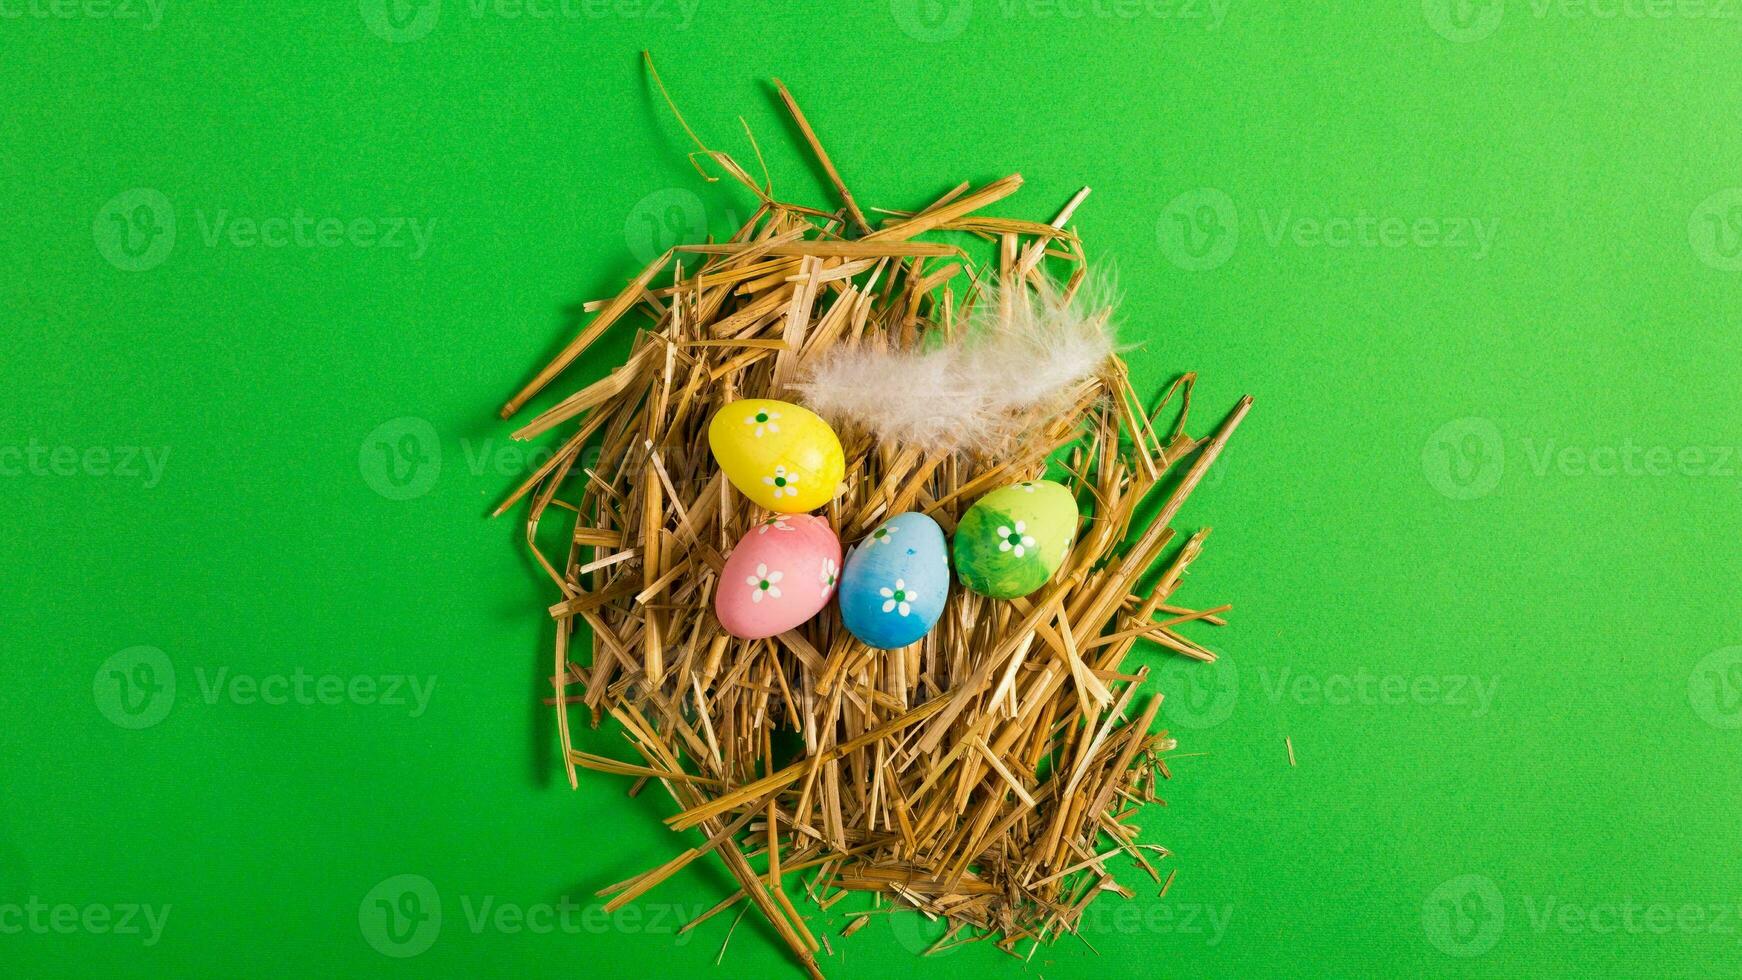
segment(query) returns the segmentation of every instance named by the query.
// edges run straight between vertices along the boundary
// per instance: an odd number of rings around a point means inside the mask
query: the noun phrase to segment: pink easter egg
[[[821,611],[833,594],[840,570],[841,550],[838,538],[824,518],[805,514],[791,514],[774,516],[749,530],[729,555],[716,588],[715,605],[717,619],[729,634],[746,640],[772,636],[800,626]]]

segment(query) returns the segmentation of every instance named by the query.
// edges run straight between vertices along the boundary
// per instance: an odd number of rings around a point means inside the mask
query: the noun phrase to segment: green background
[[[1184,666],[1148,649],[1182,753],[1144,837],[1175,850],[1171,892],[1128,872],[1139,902],[1091,927],[1022,963],[978,946],[923,964],[908,955],[935,927],[881,916],[824,962],[831,977],[878,977],[929,968],[979,976],[1734,975],[1742,958],[1739,749],[1742,745],[1736,315],[1742,265],[1742,23],[1736,3],[1348,2],[946,2],[501,5],[449,0],[387,20],[378,1],[254,4],[13,1],[0,4],[0,257],[0,485],[7,531],[0,559],[0,971],[12,976],[782,975],[785,958],[749,916],[712,974],[728,918],[674,938],[675,919],[722,895],[724,873],[701,868],[650,894],[639,917],[542,916],[668,857],[681,842],[657,823],[670,804],[603,775],[566,788],[546,707],[550,591],[520,547],[521,521],[484,515],[528,469],[494,410],[573,330],[563,308],[614,291],[648,250],[741,221],[749,198],[695,177],[681,132],[650,95],[636,52],[650,47],[688,118],[716,145],[750,162],[738,115],[756,131],[782,196],[830,203],[765,86],[776,75],[793,87],[862,204],[913,208],[955,184],[1021,171],[1028,185],[996,213],[1046,219],[1081,185],[1095,189],[1076,219],[1092,255],[1117,267],[1139,388],[1199,370],[1197,430],[1248,392],[1257,407],[1179,523],[1217,528],[1181,595],[1190,604],[1236,603],[1232,626],[1201,637],[1228,655],[1219,667]],[[409,880],[443,922],[401,944],[369,916]],[[357,687],[263,704],[248,686],[301,676]],[[170,911],[156,940],[102,925],[134,902]],[[567,374],[552,396],[606,370],[625,348],[617,336]],[[274,246],[248,230],[299,217],[339,222]],[[433,686],[425,703],[386,687],[409,676]],[[606,730],[582,738],[594,750],[624,752]]]

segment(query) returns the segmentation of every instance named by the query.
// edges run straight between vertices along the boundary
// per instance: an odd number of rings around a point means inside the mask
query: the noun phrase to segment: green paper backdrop
[[[789,83],[864,205],[912,208],[961,180],[1028,179],[996,213],[1048,219],[1081,185],[1094,188],[1076,222],[1093,255],[1117,266],[1139,388],[1197,370],[1200,431],[1249,392],[1257,406],[1180,526],[1216,528],[1181,597],[1236,606],[1232,626],[1203,636],[1227,657],[1203,668],[1146,649],[1182,752],[1144,838],[1174,850],[1172,890],[1125,872],[1137,896],[1024,964],[983,946],[914,961],[937,928],[910,917],[880,918],[825,959],[830,976],[1128,977],[1733,975],[1742,963],[1742,774],[1737,312],[1742,296],[1742,5],[1730,0],[1398,0],[1304,4],[1239,0],[889,0],[855,5],[674,0],[449,0],[226,4],[177,0],[0,0],[0,302],[7,340],[0,361],[0,639],[0,973],[14,977],[779,976],[788,968],[767,930],[746,917],[716,970],[728,918],[676,937],[676,923],[723,895],[724,872],[700,867],[609,918],[593,890],[665,860],[681,842],[657,823],[670,804],[594,774],[572,793],[560,777],[545,691],[550,593],[520,547],[521,521],[484,515],[533,463],[494,410],[572,331],[564,306],[607,294],[673,237],[725,232],[748,214],[747,196],[695,176],[681,131],[651,95],[636,54],[649,47],[693,125],[744,160],[747,119],[783,195],[830,202],[765,84]],[[563,391],[610,368],[625,347],[615,336],[562,378]],[[609,730],[583,737],[597,751],[623,751]]]

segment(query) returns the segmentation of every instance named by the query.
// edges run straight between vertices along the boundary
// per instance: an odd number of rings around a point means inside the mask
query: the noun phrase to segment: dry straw
[[[757,907],[806,973],[820,977],[817,920],[848,892],[874,892],[879,907],[909,906],[946,923],[940,945],[983,939],[1018,957],[1076,928],[1088,904],[1108,892],[1131,898],[1109,867],[1123,856],[1154,877],[1163,847],[1139,842],[1138,815],[1155,797],[1174,741],[1156,724],[1162,697],[1124,663],[1140,640],[1203,662],[1215,656],[1181,630],[1189,623],[1219,625],[1226,606],[1192,609],[1171,602],[1208,529],[1177,545],[1170,523],[1250,408],[1245,397],[1207,438],[1185,432],[1194,376],[1181,377],[1149,408],[1117,355],[1069,394],[1065,407],[1028,420],[1017,447],[992,459],[879,442],[860,426],[841,430],[848,465],[843,493],[822,512],[848,544],[900,511],[923,510],[948,530],[982,492],[1048,474],[1074,488],[1085,512],[1075,546],[1050,584],[1024,600],[994,601],[955,589],[935,630],[903,651],[872,651],[846,633],[832,608],[798,630],[752,642],[725,635],[712,614],[712,597],[728,549],[767,516],[727,485],[705,448],[705,426],[718,408],[741,397],[798,398],[790,385],[824,353],[842,344],[948,342],[978,296],[1072,298],[1085,282],[1087,258],[1068,221],[1086,190],[1047,223],[984,216],[983,210],[1022,186],[1015,174],[975,189],[964,184],[915,212],[862,213],[790,93],[775,85],[843,204],[834,212],[779,202],[728,156],[703,145],[696,155],[746,186],[760,202],[750,220],[725,242],[678,246],[655,259],[613,299],[588,306],[594,319],[503,408],[506,419],[545,389],[614,325],[640,324],[627,362],[522,424],[518,439],[565,429],[562,445],[497,511],[528,498],[527,544],[558,588],[553,684],[558,730],[571,785],[580,767],[662,785],[678,808],[666,821],[686,842],[669,861],[600,891],[614,911],[708,854],[723,862],[740,887],[686,929],[742,903]],[[572,708],[595,724],[614,718],[639,758],[629,762],[576,750],[570,738]],[[979,269],[953,241],[918,240],[931,232],[992,242],[997,260]],[[540,527],[552,516],[574,525],[555,555],[540,549]],[[871,913],[850,913],[849,936]]]

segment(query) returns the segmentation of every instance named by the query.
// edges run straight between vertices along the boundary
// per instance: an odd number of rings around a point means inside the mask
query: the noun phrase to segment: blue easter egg
[[[873,648],[896,649],[916,642],[933,627],[943,611],[950,580],[948,551],[942,529],[932,518],[918,512],[906,512],[886,520],[852,548],[846,557],[838,590],[838,599],[843,623],[856,638]]]

